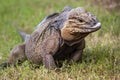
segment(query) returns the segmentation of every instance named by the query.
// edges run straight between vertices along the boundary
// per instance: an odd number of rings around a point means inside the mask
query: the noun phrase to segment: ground
[[[69,65],[65,65],[65,61],[64,64],[60,72],[56,72],[53,70],[49,72],[42,66],[36,69],[32,68],[31,70],[31,65],[27,61],[22,64],[23,65],[18,65],[15,67],[11,67],[0,71],[0,80],[120,80],[120,30],[120,15],[120,11],[119,10],[115,11],[114,9],[110,11],[108,11],[101,6],[98,6],[94,4],[93,0],[62,0],[58,1],[54,0],[35,0],[31,1],[27,0],[0,0],[0,63],[4,62],[9,54],[10,50],[13,46],[22,42],[22,40],[18,34],[13,26],[14,25],[16,25],[23,31],[30,33],[34,30],[38,23],[47,15],[51,13],[61,11],[65,5],[69,5],[73,7],[77,7],[81,6],[83,7],[92,13],[96,15],[102,24],[102,28],[98,31],[91,34],[86,38],[86,47],[84,51],[83,60],[84,61],[80,64],[73,63],[70,67]]]

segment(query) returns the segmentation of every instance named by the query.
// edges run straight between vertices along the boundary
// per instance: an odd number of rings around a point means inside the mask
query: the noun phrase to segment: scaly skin
[[[42,63],[46,68],[51,69],[56,67],[56,61],[68,60],[68,62],[72,62],[73,61],[77,62],[81,61],[83,52],[83,50],[85,47],[85,41],[84,39],[88,34],[96,31],[99,30],[101,25],[95,16],[88,12],[83,8],[80,7],[73,9],[69,7],[65,7],[64,10],[59,13],[56,13],[49,16],[42,21],[42,23],[40,23],[32,34],[26,38],[25,37],[25,42],[22,44],[15,46],[11,52],[7,62],[2,65],[4,67],[8,64],[14,64],[19,61],[22,62],[26,61],[24,60],[29,60],[30,62],[34,64],[38,64],[38,65]]]

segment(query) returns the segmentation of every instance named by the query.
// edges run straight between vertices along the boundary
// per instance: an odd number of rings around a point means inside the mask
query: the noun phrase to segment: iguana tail
[[[31,34],[27,34],[21,31],[18,27],[14,25],[15,26],[13,26],[21,37],[22,39],[22,41],[26,41],[26,40],[30,35]]]
[[[28,36],[30,36],[30,34],[27,34],[19,30],[16,31],[20,34],[20,35],[23,41],[25,41]]]

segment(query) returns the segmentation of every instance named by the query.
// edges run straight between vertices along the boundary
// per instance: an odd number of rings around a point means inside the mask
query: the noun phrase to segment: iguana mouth
[[[101,28],[101,23],[99,22],[97,23],[93,26],[87,26],[82,29],[79,30],[80,33],[89,33],[94,32]]]

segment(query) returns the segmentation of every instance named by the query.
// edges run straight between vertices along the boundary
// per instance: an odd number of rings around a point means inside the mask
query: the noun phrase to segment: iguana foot
[[[52,55],[48,54],[44,56],[43,61],[43,65],[46,66],[44,67],[48,69],[52,69],[56,68],[56,64],[55,63]]]
[[[2,63],[0,66],[0,70],[3,69],[4,69],[10,66],[10,63],[6,62]]]

